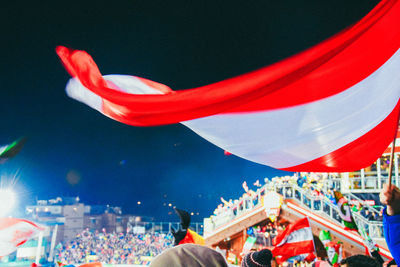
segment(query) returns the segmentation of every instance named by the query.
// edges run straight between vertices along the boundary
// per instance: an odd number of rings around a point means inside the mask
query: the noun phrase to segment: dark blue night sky
[[[174,215],[167,215],[171,209],[162,205],[170,203],[182,209],[201,213],[192,220],[201,221],[203,217],[208,217],[219,203],[221,195],[226,199],[239,197],[243,192],[241,185],[245,179],[250,186],[257,179],[270,178],[287,173],[231,156],[225,156],[222,150],[204,140],[182,125],[142,128],[132,127],[113,121],[88,107],[67,97],[64,88],[69,77],[56,56],[55,47],[61,45],[88,51],[105,74],[129,74],[154,80],[176,89],[192,88],[235,76],[275,62],[301,51],[333,35],[363,17],[379,1],[353,0],[322,1],[318,0],[296,1],[292,0],[278,1],[175,1],[133,0],[129,1],[84,1],[80,3],[52,1],[9,1],[0,8],[1,42],[0,78],[1,120],[0,145],[9,143],[21,136],[28,136],[28,141],[20,155],[0,166],[3,182],[9,181],[15,174],[18,178],[15,189],[20,196],[20,208],[38,198],[45,199],[60,196],[79,196],[83,202],[91,204],[106,204],[122,206],[124,212],[151,216],[158,220],[177,220]]]

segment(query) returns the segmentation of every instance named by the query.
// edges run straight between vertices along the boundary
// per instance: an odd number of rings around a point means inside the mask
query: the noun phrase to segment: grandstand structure
[[[81,203],[79,197],[58,197],[54,199],[44,200],[37,200],[35,205],[29,205],[25,207],[25,210],[27,218],[43,225],[53,226],[58,225],[58,229],[56,243],[73,239],[78,234],[87,228],[100,231],[104,229],[109,232],[116,231],[122,231],[126,230],[126,224],[128,220],[128,216],[124,216],[120,207],[112,207],[108,205],[88,205]]]
[[[178,230],[180,226],[180,222],[157,222],[151,217],[123,214],[120,207],[113,207],[109,205],[88,205],[80,202],[79,197],[58,197],[54,199],[44,200],[37,200],[35,205],[29,205],[25,207],[26,218],[42,226],[46,229],[40,236],[22,245],[13,253],[0,261],[0,266],[10,266],[11,263],[16,266],[30,266],[31,261],[41,262],[44,267],[44,262],[50,263],[54,261],[54,252],[57,246],[68,243],[75,239],[84,231],[89,231],[93,233],[116,234],[127,233],[139,235],[140,234],[170,234],[172,229]],[[203,224],[198,222],[192,222],[189,227],[201,235],[203,234]]]
[[[248,236],[247,228],[265,224],[268,220],[268,208],[264,200],[265,196],[270,192],[278,192],[283,198],[283,203],[280,210],[279,218],[291,222],[305,216],[309,216],[314,235],[318,236],[321,230],[329,230],[333,237],[333,241],[342,241],[345,255],[364,254],[365,248],[362,237],[357,233],[349,231],[342,225],[337,206],[328,199],[317,196],[308,190],[300,187],[297,183],[282,182],[278,183],[265,179],[265,184],[256,190],[254,194],[247,194],[218,213],[204,220],[204,234],[206,245],[216,248],[223,249],[240,260],[244,244]],[[377,215],[381,213],[382,207],[379,201],[379,194],[383,185],[388,182],[389,170],[389,160],[391,149],[391,144],[379,159],[370,166],[355,172],[345,173],[330,173],[320,174],[326,177],[322,190],[326,192],[331,189],[340,190],[350,203],[360,203],[365,213]],[[387,259],[391,259],[391,255],[386,245],[383,234],[383,225],[381,220],[376,216],[372,218],[358,213],[352,213],[359,229],[363,229],[378,245],[382,256]],[[398,131],[394,157],[394,166],[392,176],[393,184],[400,186],[399,172],[400,156],[400,135]],[[295,174],[292,180],[301,174]]]
[[[376,160],[372,165],[358,171],[347,173],[335,174],[331,174],[331,179],[336,188],[346,193],[361,194],[370,193],[377,194],[381,191],[383,184],[388,183],[389,169],[390,157],[392,144],[384,151],[381,157]],[[395,186],[400,186],[399,170],[400,168],[400,131],[398,130],[396,137],[396,145],[394,153],[393,164],[392,181]]]
[[[341,241],[344,243],[343,248],[346,255],[363,254],[365,251],[363,240],[357,233],[350,232],[342,225],[337,206],[333,204],[327,199],[322,199],[315,196],[295,184],[286,183],[280,184],[269,182],[256,191],[256,197],[247,196],[230,208],[219,215],[204,219],[204,234],[206,245],[216,248],[224,249],[233,253],[240,259],[243,246],[247,238],[247,228],[263,224],[268,220],[268,212],[263,202],[263,197],[269,192],[277,192],[281,194],[284,200],[279,217],[291,222],[303,217],[309,216],[314,235],[318,236],[321,230],[330,230],[334,241]],[[370,221],[359,214],[355,213],[353,215],[358,227],[363,229],[378,243],[381,255],[386,259],[390,259],[391,255],[385,244],[383,234],[383,227],[381,221]],[[345,194],[348,199],[363,201],[351,193]],[[366,208],[378,212],[372,206],[366,206]]]

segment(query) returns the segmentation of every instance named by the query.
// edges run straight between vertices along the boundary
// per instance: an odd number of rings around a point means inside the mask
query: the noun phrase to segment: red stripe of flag
[[[377,5],[367,16],[354,26],[308,50],[278,63],[250,73],[202,87],[174,92],[163,95],[136,95],[119,92],[108,87],[93,59],[85,51],[77,51],[57,46],[57,52],[64,65],[71,75],[78,78],[83,85],[104,99],[105,112],[108,116],[128,124],[142,126],[175,123],[220,113],[229,113],[268,110],[293,106],[311,102],[339,93],[359,82],[375,71],[387,61],[400,47],[400,32],[387,25],[399,25],[398,16],[400,12],[400,4],[395,0],[386,0]],[[123,114],[112,111],[116,104],[123,110]],[[169,92],[169,86],[162,89]]]
[[[386,118],[371,131],[343,147],[322,157],[316,159],[303,164],[283,169],[287,171],[304,170],[308,170],[316,172],[325,172],[334,171],[339,169],[344,170],[358,170],[373,164],[376,160],[377,156],[382,154],[382,148],[387,147],[393,139],[394,134],[396,131],[399,119],[400,101],[399,101],[394,109],[387,118]],[[359,158],[361,154],[363,158]]]

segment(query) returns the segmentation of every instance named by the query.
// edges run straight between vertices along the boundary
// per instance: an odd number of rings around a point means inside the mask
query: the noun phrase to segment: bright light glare
[[[0,217],[2,217],[7,216],[14,207],[16,201],[16,197],[14,191],[8,188],[3,188],[1,189],[0,190]]]

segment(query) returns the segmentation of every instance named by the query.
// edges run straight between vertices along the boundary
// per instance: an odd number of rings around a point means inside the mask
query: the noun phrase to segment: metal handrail
[[[370,176],[365,174],[369,174],[372,172],[368,172],[363,175],[365,176],[358,176],[346,178],[332,178],[330,182],[343,186],[341,191],[346,192],[344,191],[353,192],[379,192],[382,188],[384,184],[388,182],[388,175],[382,172],[380,175],[376,175]],[[393,184],[398,185],[400,180],[393,176]]]
[[[361,199],[355,195],[350,192],[345,194],[344,194],[349,201],[353,199],[361,203],[362,203],[365,201]],[[379,211],[373,207],[371,206],[363,206],[368,209],[372,212],[376,212],[374,213],[379,214]]]
[[[296,192],[297,190],[300,194],[297,198],[295,193],[291,195],[300,203],[300,204],[309,208],[315,212],[320,213],[327,215],[332,219],[340,223],[342,220],[340,219],[338,207],[326,199],[319,199],[311,195],[310,193],[296,185],[288,185],[283,186],[286,187],[291,187]],[[383,223],[379,221],[370,221],[361,215],[353,212],[353,217],[358,228],[362,228],[368,233],[371,238],[383,238]],[[315,206],[315,201],[321,201],[320,205]],[[305,203],[304,199],[307,199],[311,202]],[[288,197],[284,195],[285,198],[289,198]]]
[[[306,190],[294,184],[287,183],[277,184],[267,180],[264,185],[256,191],[256,197],[252,198],[247,196],[238,201],[229,208],[227,207],[223,213],[204,219],[204,232],[211,232],[220,226],[226,224],[243,214],[251,211],[261,205],[261,192],[264,191],[264,193],[274,191],[280,193],[286,199],[293,199],[300,203],[303,206],[307,207],[313,211],[329,218],[341,224],[338,207],[325,197],[324,198],[316,197]],[[354,213],[353,216],[358,227],[364,229],[369,234],[371,238],[383,238],[383,227],[382,222],[376,221],[369,221],[360,214]],[[371,211],[378,211],[371,207]],[[355,198],[357,197],[353,195],[349,195],[351,196]],[[256,203],[253,199],[257,199]],[[246,203],[250,203],[250,205],[244,204]]]
[[[172,229],[178,230],[180,227],[180,223],[178,222],[135,222],[128,225],[131,227],[139,226],[141,227],[145,227],[145,232],[148,233],[152,233],[156,232],[161,233],[170,233]],[[196,222],[192,222],[189,226],[189,228],[195,231],[202,236],[203,232],[203,223]]]

